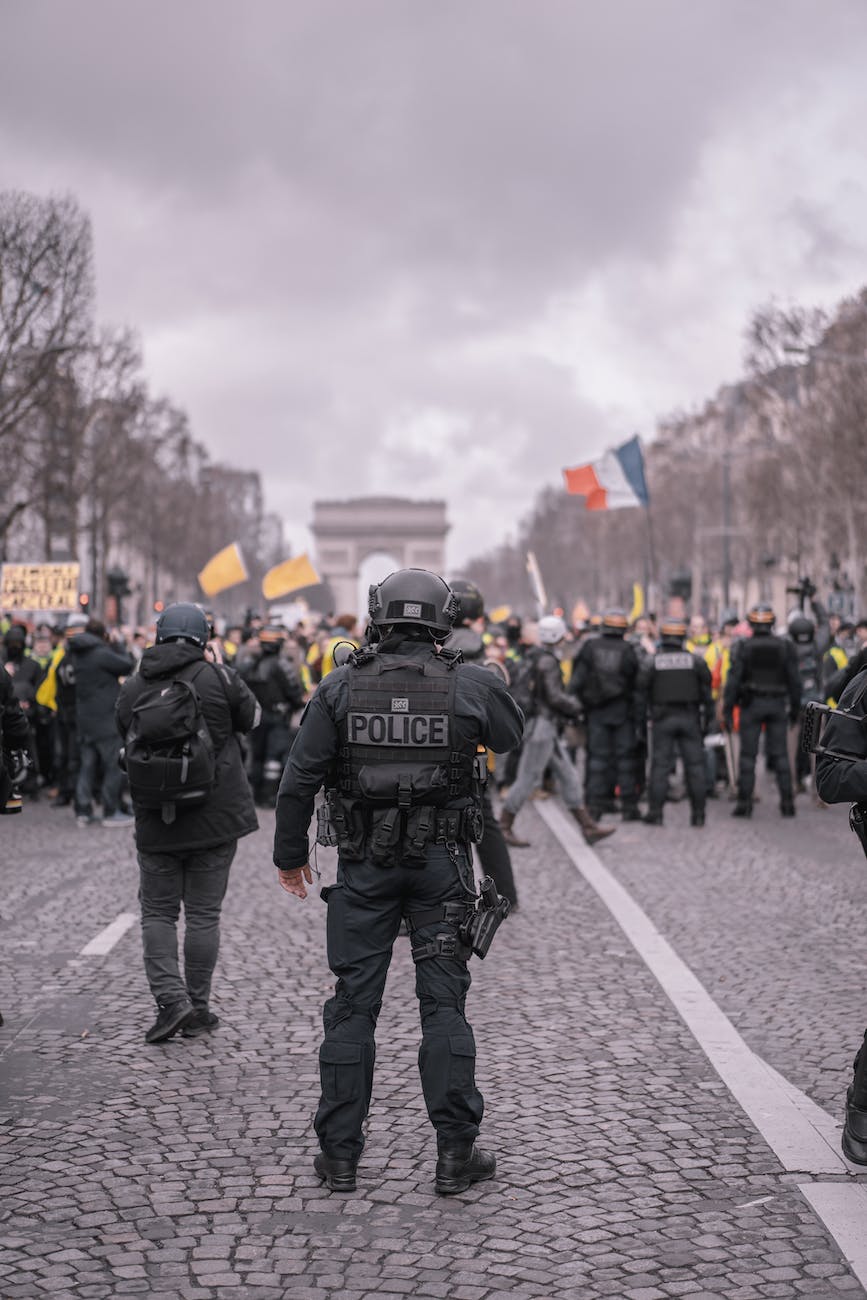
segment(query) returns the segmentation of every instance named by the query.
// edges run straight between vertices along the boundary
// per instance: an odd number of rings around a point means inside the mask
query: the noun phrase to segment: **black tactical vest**
[[[627,670],[627,666],[634,663],[634,653],[631,646],[620,637],[610,636],[600,636],[590,641],[582,652],[588,656],[589,662],[586,683],[582,691],[582,699],[588,707],[599,707],[625,694],[632,683],[632,675]]]
[[[699,677],[693,655],[685,650],[671,650],[663,649],[656,653],[653,660],[654,668],[651,689],[651,701],[654,706],[663,706],[694,705],[700,701]]]
[[[787,694],[786,645],[780,638],[772,635],[763,635],[745,640],[743,644],[743,670],[742,687],[756,694],[781,696]]]
[[[349,709],[339,726],[340,744],[339,792],[344,799],[359,800],[370,806],[408,808],[421,805],[442,808],[472,794],[475,745],[458,739],[455,712],[456,665],[453,660],[443,660],[433,656],[422,661],[394,655],[376,654],[351,660]]]

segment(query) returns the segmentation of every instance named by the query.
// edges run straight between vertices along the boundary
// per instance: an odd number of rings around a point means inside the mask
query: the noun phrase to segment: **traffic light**
[[[90,598],[89,593],[83,592],[79,595],[78,600],[79,604],[83,612],[87,612],[90,602]]]
[[[158,614],[163,612],[165,607],[162,600],[155,601],[153,606],[154,612]]]

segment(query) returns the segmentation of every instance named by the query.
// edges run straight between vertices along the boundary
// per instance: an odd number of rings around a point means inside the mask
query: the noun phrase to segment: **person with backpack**
[[[506,843],[515,848],[528,848],[530,843],[519,838],[513,829],[515,819],[522,806],[541,782],[546,769],[550,765],[565,805],[578,823],[588,844],[593,844],[613,833],[614,828],[603,828],[597,824],[583,805],[577,773],[566,752],[560,732],[563,723],[577,719],[581,711],[578,701],[564,690],[560,662],[554,650],[566,637],[567,629],[563,619],[554,614],[541,618],[538,624],[539,646],[529,648],[510,689],[514,700],[525,715],[524,742],[516,778],[503,805],[500,823]]]
[[[189,1038],[213,1031],[219,1020],[210,1010],[211,980],[218,956],[220,912],[238,839],[257,830],[258,823],[238,737],[250,731],[259,721],[259,705],[233,668],[212,662],[205,654],[211,631],[203,610],[193,603],[170,604],[157,621],[156,644],[144,651],[138,672],[124,683],[116,704],[116,722],[124,741],[122,760],[127,772],[135,817],[135,834],[140,873],[141,922],[145,971],[157,1008],[157,1019],[145,1034],[146,1043],[162,1043],[181,1030]],[[182,900],[185,914],[184,973],[179,972],[177,925]]]

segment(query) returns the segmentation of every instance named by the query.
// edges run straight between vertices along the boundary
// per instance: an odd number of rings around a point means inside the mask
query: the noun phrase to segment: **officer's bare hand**
[[[307,890],[304,883],[312,884],[312,871],[307,863],[302,867],[291,870],[278,869],[278,878],[281,888],[287,892],[302,899],[307,898]]]

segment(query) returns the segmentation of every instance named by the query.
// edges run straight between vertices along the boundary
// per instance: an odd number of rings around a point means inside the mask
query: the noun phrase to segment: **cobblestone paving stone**
[[[848,828],[845,806],[819,808],[809,795],[796,798],[797,817],[791,821],[780,818],[776,790],[765,780],[760,786],[762,796],[749,822],[732,821],[727,800],[711,802],[707,830],[689,833],[687,803],[668,807],[664,828],[622,827],[616,837],[619,853],[606,855],[605,862],[644,908],[756,1052],[833,1115],[842,1119],[842,1104],[851,1075],[852,1060],[867,1022],[864,970],[854,938],[867,900],[867,864],[858,843]]]
[[[127,833],[77,828],[40,805],[3,827],[0,990],[4,1122],[0,1134],[0,1298],[154,1296],[199,1300],[399,1296],[479,1300],[519,1297],[779,1297],[863,1295],[838,1248],[726,1090],[650,975],[539,819],[525,813],[536,850],[515,857],[523,901],[484,963],[474,962],[470,1012],[479,1045],[479,1082],[488,1100],[483,1139],[498,1154],[498,1178],[456,1199],[433,1196],[434,1141],[421,1102],[416,1066],[418,1031],[408,944],[399,941],[380,1022],[375,1090],[357,1196],[333,1196],[321,1188],[311,1168],[321,1003],[332,985],[324,955],[324,906],[313,897],[303,906],[278,892],[269,864],[271,823],[241,846],[224,912],[223,953],[214,992],[222,1027],[214,1037],[145,1048],[141,1035],[151,1015],[134,927],[105,958],[79,958],[81,947],[121,911],[135,909],[135,867]],[[673,808],[664,831],[623,827],[599,854],[631,888],[759,1050],[800,1086],[811,1070],[827,1075],[827,1096],[839,1105],[842,1070],[821,1066],[821,1049],[837,979],[855,983],[855,955],[841,942],[847,905],[858,893],[853,847],[828,813],[803,818],[784,841],[766,803],[744,836],[717,805],[705,838],[678,827],[684,809]],[[801,1047],[816,1051],[800,1076],[784,1066]],[[833,974],[811,988],[809,968],[833,957]],[[809,874],[810,841],[834,866]]]

